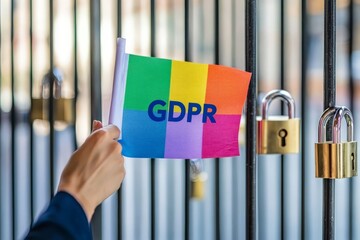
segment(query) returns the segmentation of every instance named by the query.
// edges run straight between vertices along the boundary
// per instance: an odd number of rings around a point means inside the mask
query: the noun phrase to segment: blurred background
[[[1,52],[0,75],[1,138],[0,155],[0,239],[22,239],[33,221],[46,206],[56,188],[62,170],[72,152],[83,142],[90,132],[92,119],[102,119],[106,124],[109,111],[117,37],[127,38],[127,53],[207,63],[217,63],[245,70],[245,1],[235,0],[106,0],[1,0],[0,47]],[[296,101],[296,116],[303,119],[305,130],[302,139],[303,150],[301,154],[285,156],[259,156],[257,163],[257,227],[258,239],[322,239],[322,180],[315,178],[314,144],[317,140],[317,124],[323,110],[324,28],[324,0],[257,0],[257,69],[259,103],[264,93],[282,87],[290,92]],[[152,159],[126,159],[127,174],[120,191],[109,198],[97,211],[92,223],[95,239],[219,239],[245,239],[245,129],[240,134],[242,156],[217,160],[209,159],[193,161],[191,170],[184,160]],[[336,56],[337,104],[349,106],[354,114],[355,140],[359,139],[358,123],[360,106],[360,0],[337,0]],[[336,239],[360,239],[360,201],[359,178],[336,180],[336,200],[335,227]],[[205,173],[204,196],[199,196],[189,193],[190,177],[199,171]],[[58,108],[36,107],[41,97]],[[275,100],[270,113],[280,113],[280,104]],[[31,108],[42,109],[42,114],[36,116],[32,114]],[[65,102],[65,111],[58,106]]]

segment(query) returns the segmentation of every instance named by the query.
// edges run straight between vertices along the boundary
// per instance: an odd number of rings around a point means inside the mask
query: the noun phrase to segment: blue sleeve
[[[49,206],[45,212],[41,214],[37,221],[34,223],[25,239],[28,240],[46,240],[50,239],[55,240],[92,240],[91,230],[85,212],[79,203],[69,194],[65,192],[58,192],[51,201]]]

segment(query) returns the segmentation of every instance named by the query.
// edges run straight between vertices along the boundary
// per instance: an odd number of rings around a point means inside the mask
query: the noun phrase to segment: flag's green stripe
[[[139,110],[147,111],[149,104],[155,100],[162,100],[168,103],[171,69],[171,60],[139,56],[135,55],[129,55],[129,59],[127,77],[125,97],[124,109]]]

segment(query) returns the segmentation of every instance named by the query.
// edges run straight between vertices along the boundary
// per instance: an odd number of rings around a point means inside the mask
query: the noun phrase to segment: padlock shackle
[[[347,124],[347,141],[353,141],[353,117],[351,111],[347,108],[343,106],[336,110],[333,120],[333,142],[336,143],[340,143],[341,141],[341,122],[344,116]]]
[[[319,120],[318,129],[318,141],[321,142],[326,142],[326,125],[329,119],[335,114],[336,108],[337,107],[328,107],[323,113]]]
[[[54,91],[53,89],[54,94],[54,98],[59,98],[61,97],[62,77],[59,70],[56,67],[53,71],[53,72],[50,71],[43,77],[41,85],[41,98],[45,99],[46,98],[50,97],[45,95],[50,91],[51,82],[53,81],[54,83]]]
[[[192,174],[197,175],[204,171],[204,164],[203,159],[199,158],[201,159],[192,159],[188,160],[190,161],[190,169],[192,172]]]
[[[343,106],[339,107],[338,106],[334,107],[330,107],[325,110],[320,118],[318,126],[318,140],[321,144],[321,142],[326,142],[326,127],[327,123],[331,117],[333,117],[332,126],[333,129],[332,134],[332,139],[331,141],[335,143],[340,143],[341,141],[341,120],[345,117],[347,124],[347,140],[349,141],[353,141],[353,117],[351,111],[347,108]]]
[[[294,118],[295,114],[295,102],[290,93],[284,90],[272,90],[265,95],[262,101],[262,118],[263,120],[268,119],[268,110],[269,106],[274,99],[279,98],[287,103],[288,109],[288,114],[289,118]]]

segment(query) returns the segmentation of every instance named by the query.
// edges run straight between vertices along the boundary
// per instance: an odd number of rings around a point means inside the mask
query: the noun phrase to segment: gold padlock
[[[320,178],[334,179],[347,178],[357,176],[357,142],[353,140],[353,117],[349,108],[343,107],[332,107],[325,110],[320,118],[318,128],[318,143],[315,143],[315,177]],[[347,125],[347,142],[341,142],[341,120],[345,117]],[[326,141],[326,126],[330,118],[333,117],[332,126],[332,141]]]
[[[55,121],[62,121],[70,124],[74,123],[74,115],[72,110],[73,110],[74,99],[69,99],[62,98],[58,99],[54,99],[54,109],[56,109],[54,117]],[[49,99],[45,99],[41,98],[39,99],[32,99],[31,102],[31,120],[33,121],[37,119],[44,120],[48,120],[48,109]]]
[[[54,72],[55,73],[50,73],[46,74],[42,82],[41,89],[41,98],[33,98],[31,101],[31,110],[30,117],[31,121],[38,120],[36,119],[43,120],[49,120],[49,112],[48,114],[49,106],[49,101],[50,81],[54,81],[54,96],[53,100],[54,116],[54,121],[61,121],[69,124],[73,124],[75,120],[73,112],[74,106],[74,98],[64,98],[61,94],[61,90],[62,80],[59,74]]]
[[[280,154],[299,153],[300,137],[300,118],[294,118],[295,112],[295,104],[293,99],[287,91],[283,90],[274,90],[266,94],[262,101],[262,116],[257,121],[257,154]],[[284,116],[268,116],[268,109],[271,102],[277,98],[279,98],[287,103],[288,109],[288,117]]]
[[[206,172],[201,172],[197,174],[191,179],[191,196],[192,198],[200,200],[204,198],[205,196],[205,186],[208,176]]]

